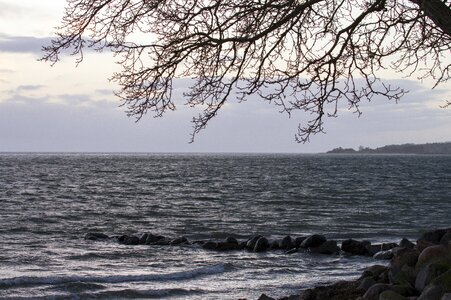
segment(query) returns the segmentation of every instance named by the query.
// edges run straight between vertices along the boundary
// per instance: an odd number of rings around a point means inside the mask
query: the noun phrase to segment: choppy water
[[[50,298],[55,299],[100,298],[166,298],[219,299],[256,298],[263,292],[273,296],[287,295],[319,283],[357,276],[363,266],[376,263],[370,258],[303,254],[286,255],[281,252],[253,253],[243,251],[222,253],[207,251],[194,246],[125,246],[112,241],[100,242],[87,241],[82,238],[89,231],[100,231],[110,235],[149,232],[175,237],[184,235],[190,239],[222,239],[230,235],[243,239],[257,233],[273,238],[289,234],[293,236],[321,233],[332,239],[354,238],[375,241],[398,241],[401,237],[416,238],[422,230],[451,226],[451,156],[351,156],[329,155],[262,155],[150,154],[146,155],[86,154],[0,154],[0,298]]]

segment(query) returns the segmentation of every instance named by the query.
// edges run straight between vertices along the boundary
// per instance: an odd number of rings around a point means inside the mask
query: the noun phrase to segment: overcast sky
[[[60,20],[64,5],[64,0],[0,0],[0,151],[41,151],[136,152],[292,152],[296,153],[323,152],[338,146],[356,148],[360,145],[375,147],[387,144],[439,142],[451,141],[451,108],[445,109],[439,108],[447,99],[451,99],[451,84],[442,85],[432,91],[432,82],[421,82],[414,79],[388,78],[384,79],[411,91],[398,104],[382,99],[375,99],[370,103],[362,103],[361,108],[363,115],[358,118],[356,114],[346,110],[341,111],[338,118],[327,119],[325,125],[327,133],[313,136],[309,144],[296,144],[294,137],[298,123],[306,119],[304,114],[298,114],[289,119],[286,115],[278,113],[277,108],[254,97],[243,103],[230,102],[198,137],[193,144],[189,144],[191,129],[190,119],[197,114],[195,110],[182,106],[176,111],[156,119],[149,115],[136,124],[134,118],[128,118],[113,92],[117,87],[107,80],[113,72],[119,70],[110,54],[88,54],[82,64],[76,67],[73,57],[64,57],[62,61],[53,67],[37,60],[42,54],[39,48],[48,42]],[[180,95],[183,88],[183,80],[179,80],[175,95]]]

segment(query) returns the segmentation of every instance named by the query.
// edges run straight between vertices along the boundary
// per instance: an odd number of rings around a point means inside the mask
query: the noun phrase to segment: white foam
[[[112,283],[135,282],[158,281],[168,281],[188,279],[194,278],[199,276],[219,274],[224,272],[225,268],[224,264],[217,264],[196,269],[164,274],[152,274],[130,275],[117,275],[95,276],[81,276],[77,275],[63,276],[51,276],[41,277],[27,276],[10,278],[0,279],[0,287],[14,287],[28,285],[51,285],[68,283],[73,282],[98,283]]]

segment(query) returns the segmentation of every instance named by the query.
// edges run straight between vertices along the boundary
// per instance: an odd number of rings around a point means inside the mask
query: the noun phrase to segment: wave
[[[89,276],[81,276],[77,275],[63,276],[48,276],[42,277],[26,276],[10,278],[0,279],[0,288],[7,288],[31,285],[50,285],[65,284],[73,282],[92,283],[112,283],[135,282],[160,281],[168,281],[190,279],[201,276],[219,274],[225,272],[225,264],[217,264],[192,270],[161,274],[124,275]]]

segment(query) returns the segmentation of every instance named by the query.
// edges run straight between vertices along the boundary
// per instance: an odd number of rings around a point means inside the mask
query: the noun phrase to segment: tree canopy
[[[378,72],[389,67],[407,76],[414,75],[418,78],[432,78],[437,86],[450,78],[451,23],[451,2],[439,0],[194,0],[67,0],[65,15],[52,43],[44,47],[45,53],[43,60],[57,63],[63,50],[69,50],[81,63],[85,47],[97,50],[110,49],[116,54],[123,69],[112,77],[121,87],[117,93],[130,116],[136,116],[138,120],[149,111],[158,116],[176,108],[172,94],[173,80],[180,77],[193,79],[192,84],[184,96],[187,105],[200,107],[202,112],[193,118],[193,139],[231,98],[243,100],[252,93],[276,105],[280,111],[290,114],[298,109],[307,113],[309,121],[300,123],[296,135],[296,141],[306,142],[312,134],[324,131],[324,118],[337,115],[339,103],[344,102],[349,108],[360,114],[359,102],[380,96],[397,101],[405,94],[404,90],[380,80]]]

